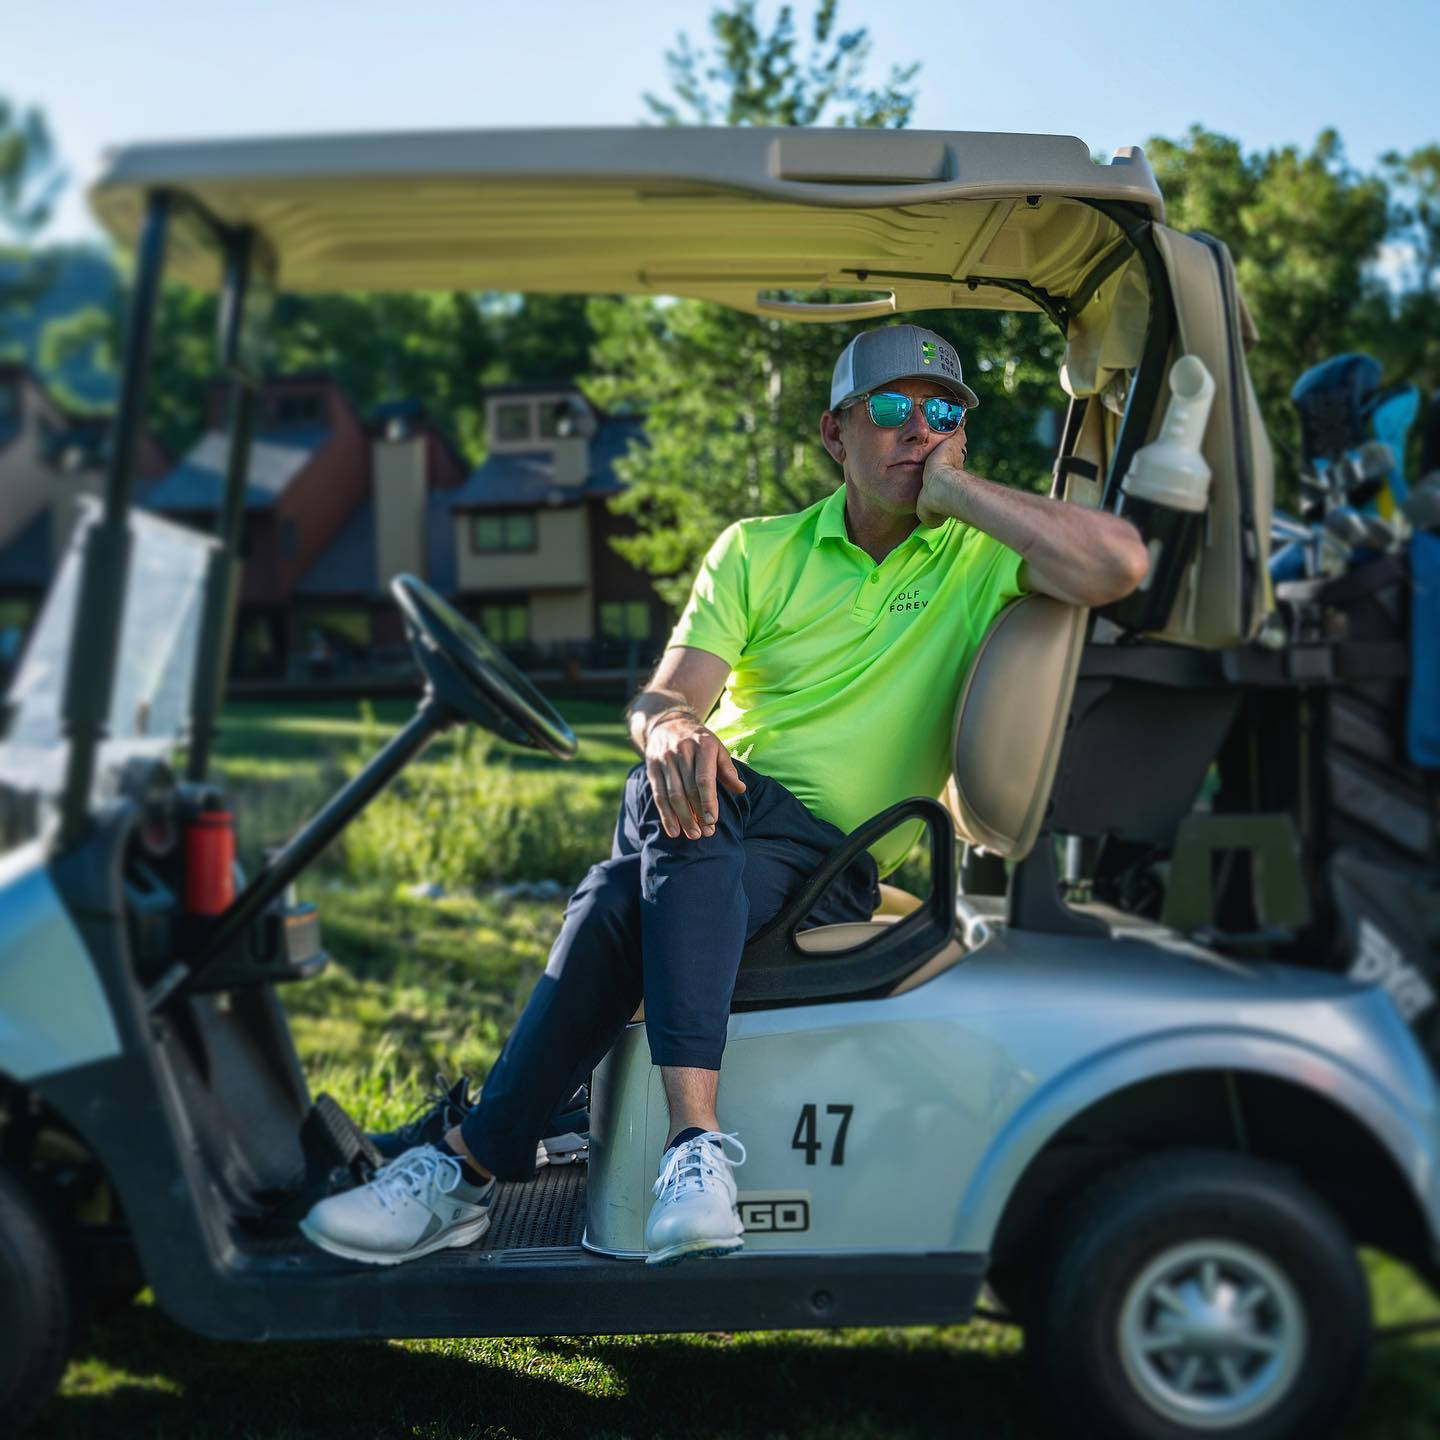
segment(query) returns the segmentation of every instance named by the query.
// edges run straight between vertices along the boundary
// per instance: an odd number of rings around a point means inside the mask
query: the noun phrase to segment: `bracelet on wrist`
[[[647,721],[644,733],[644,740],[647,745],[651,734],[658,725],[679,716],[684,716],[698,722],[699,718],[695,710],[690,705],[676,705],[662,711]]]

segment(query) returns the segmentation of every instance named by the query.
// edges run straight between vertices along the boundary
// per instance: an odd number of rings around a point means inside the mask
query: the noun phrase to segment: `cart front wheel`
[[[0,1413],[6,1429],[22,1429],[55,1389],[63,1372],[70,1349],[72,1318],[70,1280],[57,1237],[29,1190],[10,1168],[0,1163],[0,1337]]]
[[[1321,1199],[1278,1167],[1228,1152],[1183,1151],[1146,1157],[1107,1176],[1079,1198],[1057,1231],[1053,1266],[1042,1302],[1031,1314],[1028,1342],[1057,1410],[1074,1433],[1138,1440],[1181,1440],[1186,1437],[1262,1440],[1325,1436],[1339,1423],[1363,1382],[1371,1337],[1368,1285],[1341,1223]]]

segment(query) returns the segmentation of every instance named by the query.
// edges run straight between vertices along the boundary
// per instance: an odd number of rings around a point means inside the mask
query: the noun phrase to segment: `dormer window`
[[[580,433],[581,408],[578,402],[568,397],[558,400],[541,402],[539,409],[539,428],[541,437],[548,439],[569,437]]]
[[[522,441],[531,439],[531,405],[529,401],[499,403],[496,408],[496,438],[501,441]]]
[[[286,428],[318,425],[324,421],[324,399],[318,392],[298,392],[290,394],[282,394],[275,397],[272,412],[274,425]]]

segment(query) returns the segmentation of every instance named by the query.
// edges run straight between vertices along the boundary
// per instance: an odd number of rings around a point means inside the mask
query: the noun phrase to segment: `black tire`
[[[1350,1239],[1329,1206],[1281,1168],[1232,1152],[1185,1150],[1150,1155],[1116,1170],[1082,1193],[1057,1226],[1047,1277],[1030,1317],[1026,1345],[1063,1427],[1075,1435],[1113,1440],[1320,1440],[1338,1425],[1364,1385],[1371,1341],[1369,1288]],[[1191,1319],[1220,1317],[1221,1330],[1188,1329],[1176,1310],[1182,1300]],[[1211,1408],[1207,1424],[1184,1413],[1191,1405]],[[1225,1349],[1211,1348],[1223,1330]]]
[[[70,1352],[73,1319],[70,1278],[57,1234],[31,1193],[12,1169],[0,1162],[0,1337],[0,1423],[7,1433],[24,1427],[57,1387]]]

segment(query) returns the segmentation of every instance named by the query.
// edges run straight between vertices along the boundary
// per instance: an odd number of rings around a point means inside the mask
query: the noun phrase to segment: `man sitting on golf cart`
[[[671,1123],[645,1235],[651,1264],[733,1251],[743,1245],[732,1168],[745,1157],[737,1136],[722,1132],[717,1113],[718,1079],[735,979],[746,939],[770,920],[848,831],[903,797],[938,794],[947,780],[951,706],[989,624],[1004,605],[1027,589],[1091,607],[1121,598],[1143,580],[1148,558],[1137,531],[1116,516],[1008,489],[966,472],[966,412],[978,404],[947,341],[911,324],[863,332],[838,357],[820,436],[845,480],[827,499],[796,514],[738,521],[710,549],[655,674],[627,710],[631,740],[644,759],[629,775],[610,859],[592,867],[572,897],[546,967],[472,1110],[437,1142],[407,1150],[366,1185],[319,1201],[300,1227],[312,1242],[343,1257],[389,1265],[478,1238],[488,1226],[496,1179],[531,1179],[544,1123],[581,1075],[605,1056],[643,997],[651,1060],[660,1069]],[[848,866],[812,912],[813,924],[868,920],[878,902],[878,877],[899,865],[912,837],[899,828]]]

